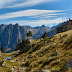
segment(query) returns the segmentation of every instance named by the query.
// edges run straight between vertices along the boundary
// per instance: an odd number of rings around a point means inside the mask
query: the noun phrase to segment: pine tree
[[[4,53],[4,49],[2,45],[1,50],[1,52]]]
[[[18,45],[20,43],[20,39],[18,39]]]
[[[22,41],[23,44],[26,44],[26,40],[25,37]]]
[[[31,42],[29,40],[24,38],[22,41],[23,44],[29,44]]]
[[[46,38],[47,36],[46,30],[42,36],[42,38]]]
[[[29,37],[30,36],[32,36],[32,32],[30,30],[26,35]]]

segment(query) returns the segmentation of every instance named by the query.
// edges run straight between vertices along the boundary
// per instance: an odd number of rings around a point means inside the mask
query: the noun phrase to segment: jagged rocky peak
[[[4,24],[1,24],[1,26],[4,26]]]
[[[3,28],[8,25],[2,24],[1,23],[0,27],[4,27]]]
[[[13,50],[14,50],[17,43],[18,39],[22,39],[21,40],[25,38],[26,38],[26,33],[29,31],[33,32],[32,33],[32,37],[33,39],[40,38],[42,34],[46,31],[46,32],[50,31],[50,28],[49,27],[45,27],[43,24],[42,26],[37,28],[29,26],[20,26],[17,22],[14,26],[13,24],[6,25],[2,24],[4,25],[0,25],[0,47],[3,46],[5,47],[3,48],[11,48],[13,52]]]
[[[11,24],[7,25],[9,28],[12,28],[13,26],[14,25]]]
[[[44,23],[41,27],[45,27]]]
[[[27,29],[31,29],[32,27],[28,25],[26,26],[22,26]]]
[[[11,26],[12,26],[12,24],[8,24]]]
[[[13,26],[19,26],[19,24],[17,23]]]
[[[45,25],[41,25],[41,26],[34,27],[35,29],[47,27]]]

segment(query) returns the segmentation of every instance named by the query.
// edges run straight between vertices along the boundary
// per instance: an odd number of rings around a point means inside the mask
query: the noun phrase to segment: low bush
[[[0,65],[1,67],[4,61],[0,61]]]
[[[30,70],[31,69],[27,68],[26,67],[25,72],[29,72]]]
[[[68,38],[65,42],[65,44],[69,44],[72,43],[72,36]]]
[[[58,52],[54,51],[51,55],[52,56],[57,56]]]
[[[54,66],[59,64],[59,61],[56,62],[51,65],[52,66]]]
[[[30,62],[29,64],[29,61],[27,61],[22,65],[27,66],[29,66]]]

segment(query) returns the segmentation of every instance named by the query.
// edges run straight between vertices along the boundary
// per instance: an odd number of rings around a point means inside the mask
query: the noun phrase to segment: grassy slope
[[[43,39],[32,42],[30,45],[32,45],[32,48],[26,53],[22,53],[24,54],[18,55],[18,56],[13,58],[13,60],[17,59],[19,63],[20,61],[21,62],[23,59],[24,61],[24,63],[21,63],[26,67],[26,71],[29,72],[30,71],[34,71],[35,69],[36,72],[40,72],[41,69],[47,69],[52,71],[53,70],[57,71],[56,72],[61,70],[65,66],[66,62],[70,60],[71,58],[72,60],[72,30],[62,33],[60,33],[50,38],[46,38],[46,40],[43,40]],[[11,62],[7,61],[8,64],[11,64],[9,63]],[[19,66],[21,64],[17,65]],[[65,72],[64,69],[63,72]],[[12,53],[8,54],[9,55]]]

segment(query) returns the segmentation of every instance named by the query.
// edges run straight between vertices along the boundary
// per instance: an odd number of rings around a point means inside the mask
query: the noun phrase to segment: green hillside
[[[57,34],[55,36],[44,38],[46,39],[42,39],[36,40],[30,43],[29,46],[31,47],[29,51],[25,53],[19,53],[18,51],[12,52],[14,53],[3,54],[0,56],[4,58],[5,57],[10,57],[10,55],[12,59],[10,60],[6,60],[5,62],[5,66],[0,66],[0,72],[4,70],[7,72],[11,72],[12,66],[15,71],[16,69],[16,72],[18,72],[19,69],[18,69],[20,66],[20,72],[24,70],[26,72],[46,72],[43,70],[50,70],[47,72],[51,71],[52,72],[60,72],[58,71],[67,72],[72,72],[72,68],[69,64],[67,68],[66,64],[67,62],[72,59],[72,30],[69,31]]]

